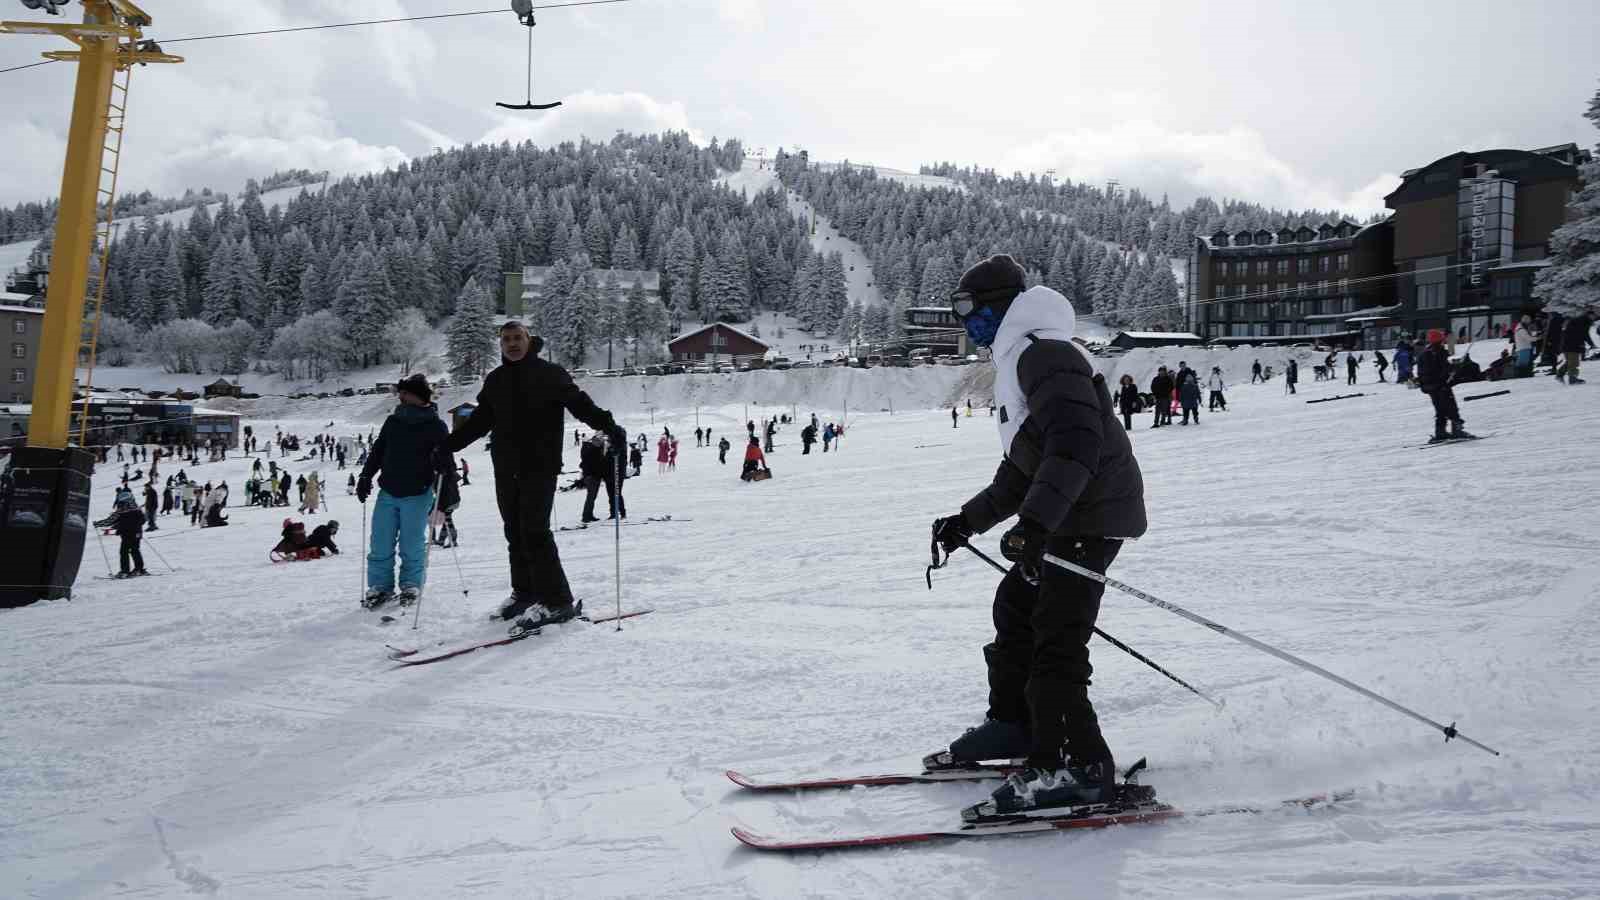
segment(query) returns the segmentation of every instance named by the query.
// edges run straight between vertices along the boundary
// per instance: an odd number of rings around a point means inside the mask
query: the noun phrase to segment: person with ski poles
[[[373,610],[394,599],[396,547],[400,558],[398,602],[403,606],[415,603],[425,582],[427,522],[435,506],[435,485],[439,485],[438,507],[448,513],[458,505],[454,463],[444,446],[449,434],[432,401],[432,390],[424,376],[415,373],[396,384],[399,405],[383,424],[357,480],[356,498],[365,506],[371,492],[374,475],[378,475],[379,494],[372,514],[370,542],[367,563],[367,591],[362,606]]]
[[[1023,756],[1027,764],[974,810],[979,816],[1109,801],[1116,795],[1116,766],[1088,695],[1091,669],[1088,648],[1104,588],[1100,583],[1043,562],[1046,552],[1103,574],[1127,539],[1142,536],[1147,528],[1142,475],[1106,384],[1087,355],[1071,341],[1076,318],[1069,299],[1044,285],[1025,289],[1025,271],[1009,255],[998,255],[967,269],[951,299],[951,308],[973,343],[992,349],[1002,458],[991,483],[966,503],[958,513],[934,520],[932,537],[948,553],[1015,515],[1019,521],[1002,537],[1002,554],[1014,564],[994,593],[995,640],[984,648],[990,692],[986,720],[926,760],[930,768]]]
[[[496,496],[507,539],[512,592],[499,609],[499,617],[532,626],[571,620],[578,612],[549,523],[561,467],[565,412],[570,412],[582,423],[605,434],[614,447],[626,446],[628,437],[611,413],[598,407],[561,366],[537,357],[543,341],[513,319],[500,327],[501,364],[485,376],[474,413],[450,434],[445,447],[456,453],[491,432]]]

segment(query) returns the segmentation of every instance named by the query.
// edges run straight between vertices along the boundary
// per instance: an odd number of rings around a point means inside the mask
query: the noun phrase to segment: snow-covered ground
[[[1099,625],[1227,704],[1219,713],[1103,642],[1094,643],[1095,696],[1109,740],[1124,764],[1146,754],[1162,797],[1191,809],[1353,787],[1357,798],[1339,808],[825,856],[763,856],[737,845],[728,826],[801,836],[943,826],[994,785],[884,787],[800,796],[746,796],[721,774],[814,775],[903,770],[981,718],[993,572],[961,553],[925,587],[929,520],[953,510],[992,474],[999,444],[984,412],[952,429],[947,411],[852,412],[842,452],[800,456],[795,427],[780,432],[771,482],[746,486],[695,441],[689,395],[659,393],[656,417],[595,385],[632,428],[658,432],[664,418],[684,440],[677,472],[627,482],[632,520],[670,514],[680,521],[621,529],[624,608],[654,608],[622,629],[572,623],[525,642],[415,669],[395,669],[382,645],[451,645],[500,631],[484,619],[508,587],[490,461],[480,445],[466,453],[475,474],[459,511],[460,555],[436,549],[420,624],[381,627],[359,607],[361,510],[331,466],[288,460],[290,470],[331,476],[331,510],[307,520],[341,519],[344,555],[315,563],[269,564],[283,510],[235,509],[228,529],[193,530],[172,516],[145,546],[154,579],[102,581],[115,541],[89,547],[74,600],[0,612],[7,685],[0,702],[0,896],[543,897],[1593,897],[1600,882],[1600,569],[1592,449],[1600,436],[1595,390],[1537,378],[1460,390],[1512,394],[1462,404],[1468,426],[1490,439],[1420,451],[1432,414],[1416,390],[1374,383],[1364,369],[1357,399],[1305,404],[1350,389],[1338,383],[1233,388],[1229,412],[1133,437],[1145,477],[1152,530],[1117,559],[1113,576],[1349,676],[1504,752],[1495,759],[1328,683],[1124,595],[1107,593]],[[573,587],[597,613],[614,606],[612,531],[557,534]],[[359,398],[291,408],[255,426],[363,432],[386,403]],[[742,433],[742,405],[701,408],[716,435]],[[232,459],[191,470],[239,490],[247,462]],[[576,523],[582,495],[558,494],[557,524]],[[114,465],[94,483],[94,514],[108,509]],[[822,390],[809,396],[822,417],[838,417]]]

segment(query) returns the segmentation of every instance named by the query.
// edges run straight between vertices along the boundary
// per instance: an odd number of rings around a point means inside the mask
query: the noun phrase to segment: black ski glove
[[[948,555],[968,543],[974,532],[961,512],[957,515],[935,519],[932,526],[933,538]]]
[[[1019,519],[1018,523],[1005,533],[1001,542],[1001,553],[1004,558],[1021,566],[1023,575],[1030,580],[1037,580],[1041,568],[1048,532],[1041,526],[1027,519]]]
[[[606,435],[612,449],[625,452],[627,448],[627,432],[619,425],[614,425],[612,428],[606,431]]]
[[[368,475],[362,474],[357,481],[356,492],[359,502],[365,504],[370,493],[372,488],[372,478]]]

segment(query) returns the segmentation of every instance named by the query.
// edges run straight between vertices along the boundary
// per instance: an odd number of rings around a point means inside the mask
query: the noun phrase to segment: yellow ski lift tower
[[[79,63],[62,180],[27,446],[15,451],[10,474],[0,494],[0,545],[7,546],[9,585],[0,589],[0,608],[68,596],[77,575],[87,530],[89,488],[93,459],[86,448],[69,446],[73,385],[84,328],[85,291],[92,274],[96,280],[96,323],[87,346],[91,361],[108,252],[130,71],[135,64],[183,62],[141,35],[153,20],[131,0],[82,0],[83,24],[11,21],[0,22],[0,34],[59,35],[78,48],[44,52],[46,59]],[[64,0],[22,0],[25,7],[58,14]],[[91,272],[90,258],[99,252],[99,272]]]

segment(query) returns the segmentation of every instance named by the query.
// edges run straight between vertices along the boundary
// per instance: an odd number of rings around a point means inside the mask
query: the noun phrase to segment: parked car
[[[699,364],[691,367],[688,371],[692,374],[710,374],[713,372],[713,368],[708,364]]]
[[[620,370],[620,376],[634,376],[640,374],[639,370],[635,367],[631,366],[626,366]]]
[[[792,368],[792,363],[787,357],[779,356],[771,358],[769,367],[776,370],[786,370]]]
[[[680,363],[669,363],[664,365],[665,374],[682,374],[686,373],[688,369],[687,365]]]
[[[645,367],[643,374],[650,376],[658,376],[665,375],[667,370],[665,366],[659,364],[651,365]]]
[[[817,362],[810,360],[798,360],[789,365],[791,369],[808,369],[817,368]]]
[[[578,368],[570,371],[570,375],[574,378],[585,377],[592,375],[589,369],[583,368]]]

